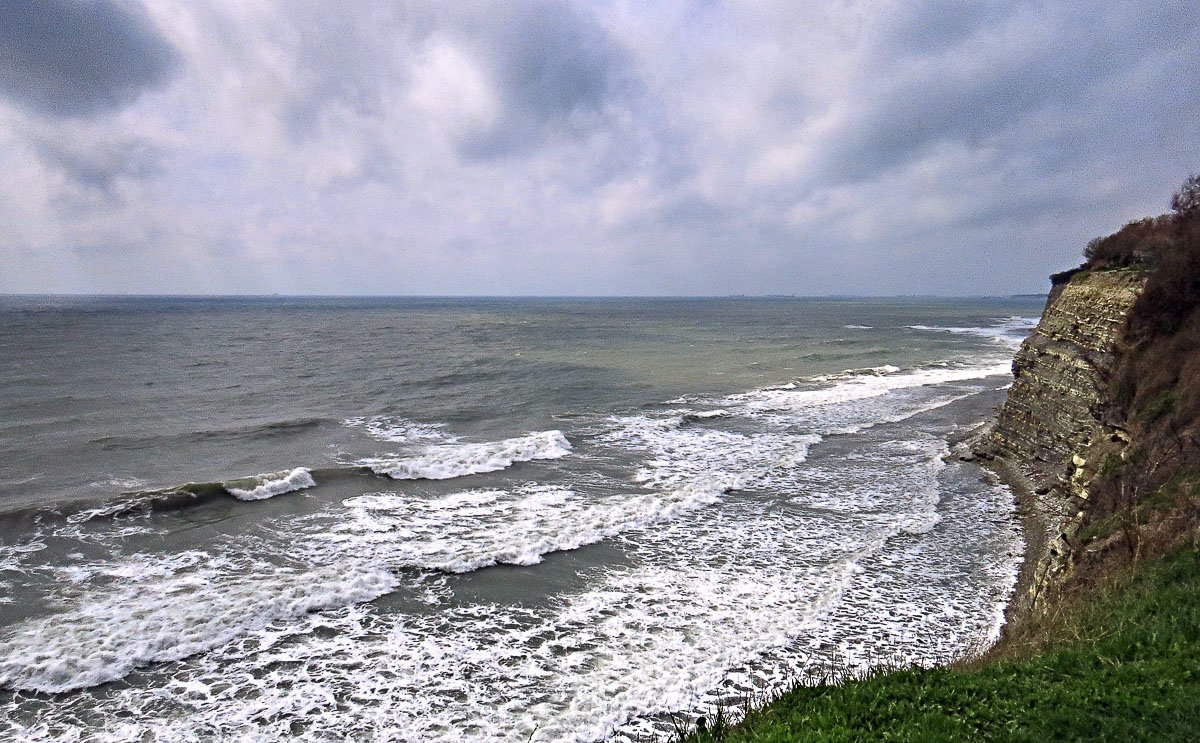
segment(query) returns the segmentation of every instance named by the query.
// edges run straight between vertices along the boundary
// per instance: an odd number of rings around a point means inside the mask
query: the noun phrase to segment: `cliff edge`
[[[1128,444],[1128,432],[1111,422],[1113,409],[1110,389],[1127,319],[1146,282],[1146,273],[1136,270],[1076,272],[1053,287],[1041,319],[1014,357],[1012,386],[987,437],[976,443],[976,452],[1021,479],[1029,549],[1027,575],[1012,602],[1017,613],[1032,610],[1049,582],[1071,568],[1074,538],[1086,518],[1087,487],[1097,470],[1088,464],[1088,450],[1098,442]]]
[[[972,447],[975,454],[990,461],[1013,482],[1025,513],[1028,548],[1025,574],[1012,601],[1010,617],[1035,614],[1054,603],[1053,597],[1110,572],[1116,564],[1164,554],[1196,532],[1200,517],[1200,177],[1192,177],[1172,200],[1173,214],[1131,222],[1116,233],[1090,242],[1081,268],[1055,275],[1043,317],[1013,359],[1014,381],[992,427]]]

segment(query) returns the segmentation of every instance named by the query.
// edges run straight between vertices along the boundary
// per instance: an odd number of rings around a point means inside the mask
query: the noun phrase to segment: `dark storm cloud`
[[[160,84],[168,78],[177,59],[174,50],[156,31],[142,12],[127,4],[97,0],[9,0],[0,4],[0,91],[17,102],[43,113],[59,116],[78,116],[121,107],[134,99],[140,91]]]
[[[542,142],[549,133],[580,131],[596,124],[598,118],[632,78],[625,55],[594,19],[567,2],[524,2],[506,6],[503,11],[492,17],[495,23],[484,29],[480,42],[492,80],[498,90],[502,110],[494,124],[466,135],[461,142],[461,153],[468,158],[484,159],[518,152]]]
[[[865,179],[926,154],[932,145],[955,141],[978,147],[1038,110],[1052,109],[1065,121],[1076,112],[1088,111],[1102,88],[1139,65],[1165,64],[1155,55],[1174,48],[1195,49],[1194,7],[1190,3],[1166,2],[1149,8],[1099,5],[1048,16],[1040,6],[1009,5],[1006,13],[995,3],[973,7],[938,2],[926,4],[882,35],[869,64],[880,72],[864,85],[850,118],[822,152],[817,177],[825,184]],[[1153,95],[1172,95],[1172,90],[1129,90],[1124,102],[1128,116],[1137,116],[1137,109],[1154,103]],[[1168,70],[1175,80],[1195,80],[1200,59],[1194,55],[1180,60],[1191,69]]]

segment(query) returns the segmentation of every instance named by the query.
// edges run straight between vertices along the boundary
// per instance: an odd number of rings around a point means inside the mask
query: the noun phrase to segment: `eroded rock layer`
[[[987,457],[999,457],[1009,469],[1020,473],[1032,491],[1026,507],[1032,511],[1026,534],[1028,545],[1027,568],[1032,571],[1013,601],[1019,612],[1040,610],[1039,598],[1050,584],[1069,575],[1076,546],[1074,538],[1083,522],[1089,486],[1097,473],[1096,452],[1123,449],[1128,440],[1124,432],[1105,420],[1111,405],[1109,383],[1126,318],[1144,286],[1144,274],[1138,270],[1078,272],[1067,282],[1054,287],[1040,322],[1014,357],[1014,381],[989,437],[976,451]]]
[[[1108,403],[1108,383],[1114,361],[1114,354],[1127,315],[1143,286],[1142,273],[1129,271],[1108,271],[1076,274],[1069,282],[1054,287],[1041,321],[1014,358],[1014,383],[999,414],[993,438],[999,452],[1047,474],[1070,475],[1071,458],[1105,433],[1101,422]]]

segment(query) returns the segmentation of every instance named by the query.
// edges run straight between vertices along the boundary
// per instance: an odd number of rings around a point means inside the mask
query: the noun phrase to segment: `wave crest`
[[[569,455],[573,447],[560,430],[550,430],[493,442],[435,445],[410,455],[360,459],[357,464],[368,467],[376,473],[400,480],[421,479],[439,480],[503,470],[518,462],[557,459]]]
[[[308,468],[300,467],[290,470],[263,474],[252,477],[221,483],[226,491],[237,499],[247,501],[267,499],[276,495],[312,487],[316,484]]]

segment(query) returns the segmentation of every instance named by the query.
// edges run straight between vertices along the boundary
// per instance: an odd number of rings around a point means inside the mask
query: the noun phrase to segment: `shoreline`
[[[1025,548],[1013,593],[1004,610],[1004,624],[997,642],[983,654],[987,656],[1005,644],[1011,633],[1030,617],[1037,594],[1036,587],[1038,568],[1043,562],[1049,548],[1049,523],[1041,509],[1037,507],[1038,497],[1029,478],[1007,459],[998,457],[982,461],[981,466],[1013,491],[1025,543]]]
[[[986,658],[1005,645],[1013,630],[1025,622],[1031,614],[1036,596],[1034,589],[1039,565],[1043,562],[1050,544],[1050,524],[1043,509],[1038,506],[1039,497],[1031,479],[1010,459],[990,453],[981,453],[987,449],[984,443],[994,429],[997,417],[993,415],[950,443],[951,457],[978,465],[986,478],[995,480],[1008,487],[1013,494],[1024,543],[1024,549],[1016,582],[1004,610],[1004,621],[997,641],[981,653],[978,658]],[[955,663],[968,662],[977,658],[965,658]]]

